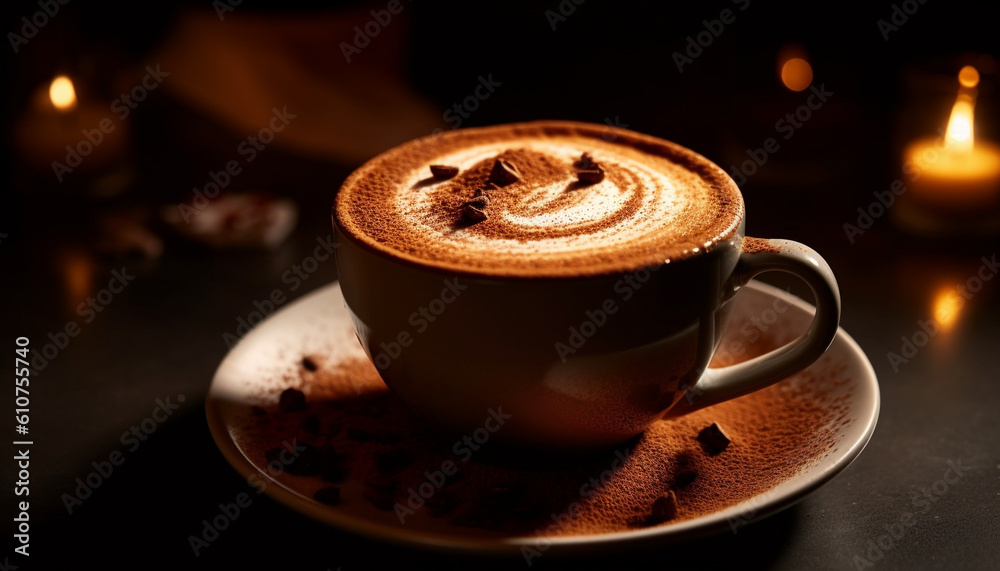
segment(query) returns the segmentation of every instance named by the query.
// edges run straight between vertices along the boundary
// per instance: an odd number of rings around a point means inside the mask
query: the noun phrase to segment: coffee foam
[[[631,270],[689,256],[733,237],[743,216],[743,202],[738,190],[725,173],[702,156],[666,141],[620,129],[572,122],[537,122],[448,132],[407,143],[371,160],[348,178],[337,197],[336,214],[340,226],[350,237],[385,253],[442,269],[491,275],[540,276],[586,275]],[[489,191],[488,220],[470,224],[462,215],[463,204],[472,199],[478,189],[487,187],[495,160],[504,158],[522,173],[519,181]],[[586,151],[605,171],[604,179],[594,184],[579,183],[573,163]],[[430,164],[457,166],[460,174],[446,181],[431,177]]]

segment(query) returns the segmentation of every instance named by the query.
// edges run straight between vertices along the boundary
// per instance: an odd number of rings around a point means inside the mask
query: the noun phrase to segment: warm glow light
[[[70,310],[74,310],[90,296],[94,293],[96,266],[94,260],[88,255],[82,251],[72,249],[62,253],[60,263],[66,296],[67,306]]]
[[[973,88],[978,85],[980,77],[977,69],[971,66],[964,66],[960,71],[958,77],[961,85],[966,88]]]
[[[803,58],[793,57],[784,62],[781,69],[781,79],[784,85],[789,89],[793,91],[802,91],[809,87],[813,79],[813,72],[810,63]]]
[[[946,145],[959,153],[970,153],[974,147],[974,115],[975,93],[972,89],[979,83],[979,73],[973,66],[965,66],[960,71],[958,75],[959,82],[962,87],[956,100],[946,129],[945,138]]]
[[[946,145],[958,152],[971,152],[974,146],[973,121],[973,101],[971,97],[963,94],[959,96],[954,105],[947,127],[945,137]]]
[[[986,140],[975,140],[974,114],[979,76],[978,71],[967,65],[957,74],[960,86],[943,138],[918,140],[910,144],[904,151],[904,164],[916,168],[909,190],[913,199],[932,209],[943,208],[951,212],[978,213],[995,209],[1000,202],[1000,147]]]
[[[945,289],[938,292],[935,296],[933,304],[933,316],[941,330],[945,332],[950,330],[955,324],[959,316],[961,306],[963,301],[957,292],[953,289]]]
[[[74,109],[77,101],[75,90],[72,81],[66,76],[61,75],[56,77],[50,85],[49,92],[50,99],[55,108],[61,111],[68,111]]]

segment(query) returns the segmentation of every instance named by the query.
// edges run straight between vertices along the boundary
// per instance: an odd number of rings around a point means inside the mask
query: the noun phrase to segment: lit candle
[[[952,110],[943,138],[918,140],[907,147],[904,153],[904,171],[911,176],[912,182],[908,188],[912,198],[927,207],[938,208],[955,212],[976,212],[983,208],[994,207],[1000,200],[1000,147],[984,141],[976,141],[974,134],[974,108],[979,74],[975,68],[966,65],[959,73],[960,89]]]
[[[60,74],[47,86],[43,86],[36,91],[32,104],[20,118],[15,128],[16,151],[30,165],[37,168],[46,167],[52,170],[55,179],[59,182],[72,177],[77,169],[89,170],[106,166],[121,157],[125,151],[127,143],[127,134],[125,126],[110,109],[110,105],[106,107],[81,101],[74,84],[70,78]]]

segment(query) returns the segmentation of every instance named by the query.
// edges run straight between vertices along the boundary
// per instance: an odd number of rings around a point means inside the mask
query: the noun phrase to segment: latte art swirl
[[[476,273],[545,276],[601,273],[653,265],[706,248],[731,236],[742,215],[742,200],[730,179],[706,159],[670,143],[618,129],[612,141],[605,141],[605,128],[576,123],[547,122],[458,131],[405,144],[369,162],[346,181],[337,200],[337,217],[349,234],[374,247],[427,264]],[[604,173],[595,183],[579,174],[584,152]],[[443,181],[431,176],[430,164],[458,167],[458,175]],[[513,166],[516,173],[495,185],[494,169],[499,160]],[[473,206],[478,216],[462,216]]]

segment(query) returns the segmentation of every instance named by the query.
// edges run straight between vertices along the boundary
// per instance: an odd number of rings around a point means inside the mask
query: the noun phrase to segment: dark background
[[[975,467],[875,565],[887,569],[991,569],[1000,555],[1000,455],[997,279],[965,305],[956,327],[895,372],[886,357],[931,314],[935,292],[963,281],[998,250],[998,234],[931,236],[910,233],[886,215],[851,243],[843,228],[901,173],[901,146],[942,126],[955,93],[954,76],[962,64],[975,62],[982,72],[975,136],[998,141],[998,51],[998,4],[926,2],[886,39],[876,24],[905,3],[761,3],[673,3],[583,2],[552,30],[545,11],[560,11],[560,2],[404,2],[389,47],[365,49],[354,63],[407,85],[426,102],[438,127],[449,128],[445,111],[471,94],[482,74],[502,83],[461,125],[470,126],[546,118],[613,123],[687,145],[729,170],[775,133],[775,121],[804,103],[809,92],[791,93],[777,80],[778,51],[793,43],[807,51],[817,86],[835,94],[744,183],[748,235],[794,239],[812,245],[830,262],[842,285],[845,327],[866,351],[879,376],[883,401],[878,429],[865,454],[831,483],[790,510],[730,534],[682,545],[626,554],[625,559],[543,560],[542,567],[771,568],[846,569],[911,506],[910,494],[939,480],[950,459]],[[73,1],[16,54],[5,45],[5,199],[0,214],[4,340],[27,335],[36,349],[72,319],[79,291],[104,288],[113,270],[126,267],[137,279],[32,379],[31,559],[9,556],[21,568],[162,568],[231,566],[325,569],[383,568],[392,564],[518,568],[521,560],[468,560],[376,543],[313,523],[267,499],[259,500],[196,560],[185,538],[247,485],[220,456],[207,432],[203,404],[215,368],[228,350],[220,336],[277,286],[286,268],[311,253],[316,238],[329,234],[329,209],[337,186],[360,162],[273,146],[228,190],[263,190],[296,200],[301,219],[293,235],[274,251],[219,251],[185,241],[150,223],[166,240],[159,259],[110,256],[99,249],[102,215],[138,206],[153,209],[187,200],[246,135],[166,89],[157,89],[130,119],[129,182],[114,196],[95,197],[88,174],[60,186],[49,171],[32,168],[18,155],[14,124],[23,118],[32,92],[61,69],[87,77],[101,102],[116,97],[109,85],[118,71],[146,66],[185,13],[212,10],[211,3],[87,3]],[[119,445],[119,434],[149,415],[157,397],[186,394],[183,405],[70,517],[59,497]],[[337,15],[355,18],[386,3],[333,3],[319,11],[307,3],[241,3],[225,23],[247,16],[274,19]],[[727,7],[737,19],[680,73],[672,57]],[[327,37],[326,50],[301,55],[335,80],[346,63],[338,46],[353,34]],[[4,7],[3,32],[20,30],[20,18],[38,11],[36,2],[11,2]],[[297,297],[336,279],[336,268],[327,262],[292,295]],[[13,512],[13,463],[4,463],[4,515]],[[423,133],[385,131],[398,144]],[[79,259],[90,268],[79,285]],[[6,389],[2,411],[14,408]]]

